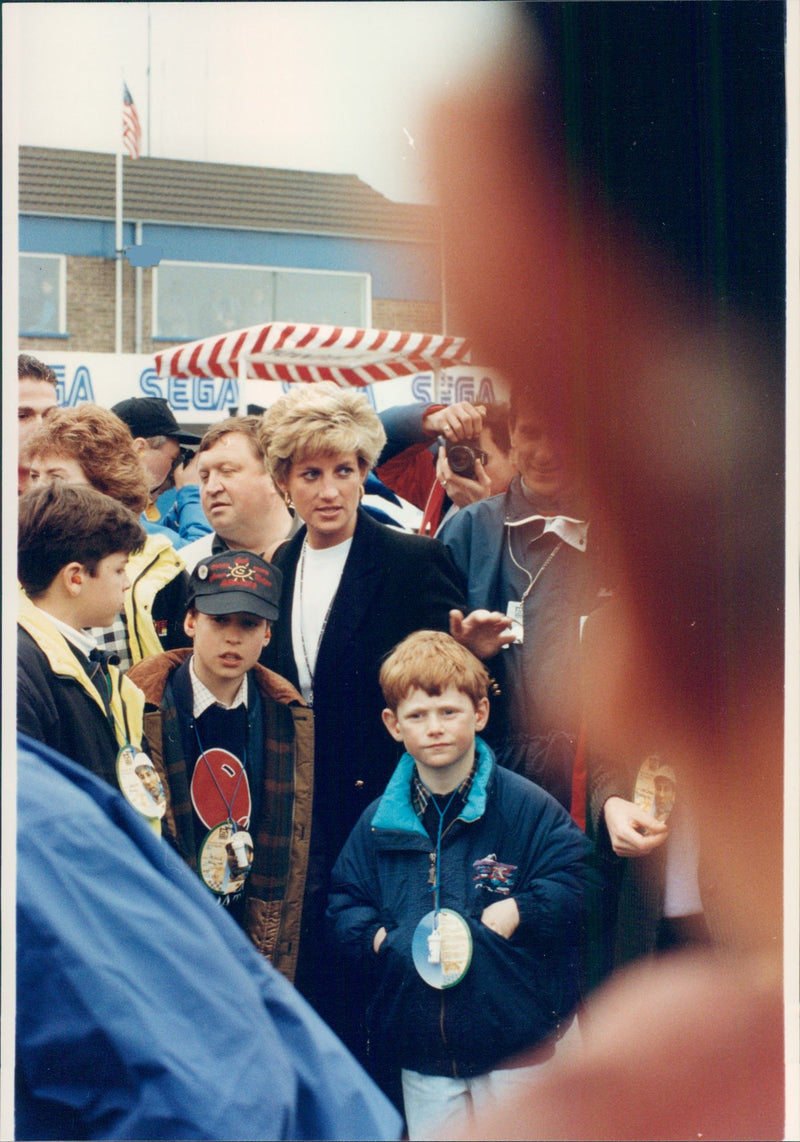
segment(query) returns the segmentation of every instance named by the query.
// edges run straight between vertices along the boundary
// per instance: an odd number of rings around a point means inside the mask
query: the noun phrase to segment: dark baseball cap
[[[185,444],[198,444],[201,437],[182,431],[166,399],[153,397],[135,397],[126,399],[113,406],[111,410],[128,426],[134,438],[146,438],[158,436],[172,437]]]
[[[271,621],[278,618],[282,576],[280,570],[251,552],[243,550],[229,550],[206,558],[198,562],[190,576],[187,606],[209,615],[220,615],[236,613],[250,613]]]

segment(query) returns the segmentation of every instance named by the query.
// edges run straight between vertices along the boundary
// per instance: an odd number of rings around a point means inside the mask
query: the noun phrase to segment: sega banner
[[[154,371],[152,354],[114,354],[43,351],[36,350],[34,355],[54,369],[57,377],[59,405],[71,406],[90,401],[107,408],[128,397],[153,396],[166,398],[180,424],[196,426],[209,425],[230,415],[246,411],[248,404],[266,408],[291,386],[280,382],[249,380],[242,385],[234,378],[180,377],[161,377]],[[467,364],[437,372],[429,371],[368,386],[364,391],[376,411],[397,405],[417,402],[423,404],[465,401],[480,403],[507,399],[508,386],[495,371]]]

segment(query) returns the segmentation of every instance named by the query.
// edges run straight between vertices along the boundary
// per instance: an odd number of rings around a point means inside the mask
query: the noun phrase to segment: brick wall
[[[20,351],[53,350],[92,352],[115,352],[115,262],[109,259],[67,256],[67,338],[30,337],[20,338]],[[434,333],[441,332],[441,306],[436,303],[390,299],[372,299],[372,323],[375,328],[393,329]],[[135,352],[135,271],[125,259],[123,263],[123,309],[122,352]],[[142,353],[150,353],[169,347],[169,342],[152,343],[152,270],[146,267],[142,272]],[[209,330],[209,335],[219,331]]]
[[[115,325],[116,273],[114,259],[68,256],[66,270],[67,279],[66,338],[20,337],[20,351],[44,351],[115,352]],[[124,259],[122,285],[123,291],[122,352],[135,352],[135,269]],[[152,270],[142,269],[142,353],[152,352],[151,325]]]
[[[429,333],[441,333],[442,318],[441,307],[438,303],[372,298],[372,323],[374,328]]]

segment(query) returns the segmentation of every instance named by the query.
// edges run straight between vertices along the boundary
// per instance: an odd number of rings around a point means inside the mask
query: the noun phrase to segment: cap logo
[[[240,557],[236,559],[233,566],[230,570],[230,577],[239,581],[250,580],[255,578],[255,567],[250,566],[247,560]]]
[[[204,580],[208,577],[208,568],[205,564],[202,564],[197,567],[196,573],[199,580]]]
[[[208,577],[208,587],[220,590],[244,589],[256,593],[265,588],[272,588],[273,584],[268,569],[264,566],[252,562],[244,556],[239,556],[232,562],[228,559],[220,559],[197,568],[198,577],[204,571],[203,578]]]

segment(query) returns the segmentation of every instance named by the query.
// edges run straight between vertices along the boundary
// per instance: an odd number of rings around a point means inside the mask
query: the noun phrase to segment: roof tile
[[[135,161],[124,156],[124,218],[129,221],[158,222],[413,241],[438,241],[438,211],[432,206],[392,202],[354,175],[303,171],[142,157]],[[22,145],[19,152],[19,212],[113,219],[115,211],[115,158],[112,154]]]

